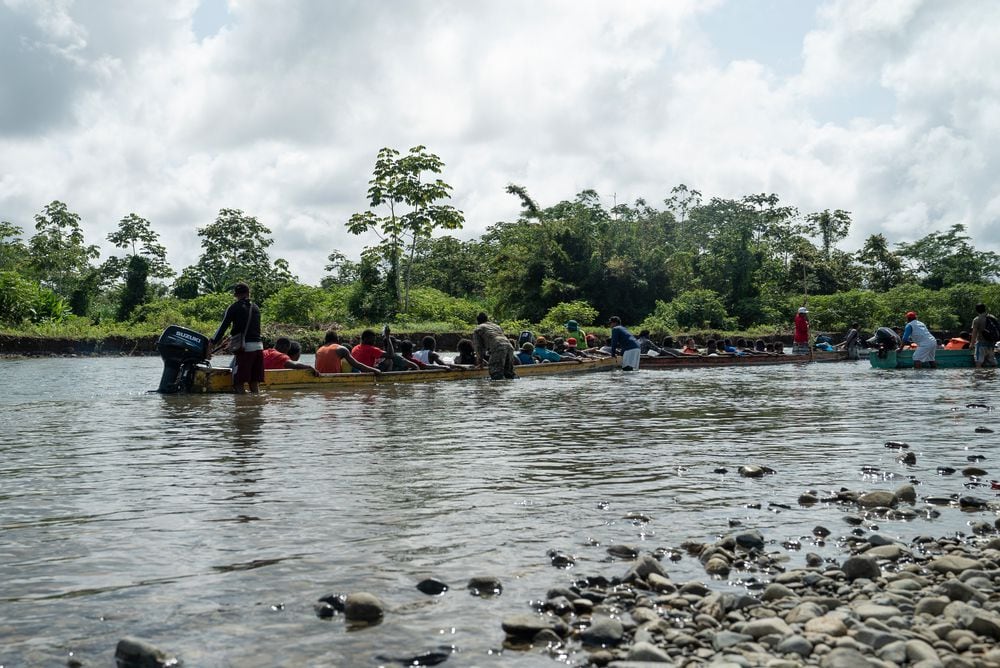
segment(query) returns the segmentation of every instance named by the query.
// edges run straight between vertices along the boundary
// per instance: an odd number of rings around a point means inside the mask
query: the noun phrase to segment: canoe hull
[[[817,362],[828,362],[843,361],[847,359],[847,353],[843,351],[829,352],[817,351],[812,355],[802,355],[782,354],[742,356],[716,356],[686,355],[678,357],[664,355],[655,357],[644,357],[640,363],[640,370],[655,369],[695,368],[718,367],[748,367]]]
[[[469,380],[489,378],[488,369],[475,369],[455,370],[443,369],[397,372],[387,372],[377,376],[367,373],[346,373],[313,375],[310,371],[297,369],[265,370],[265,379],[261,386],[270,390],[287,389],[310,389],[369,386],[388,383],[403,383]],[[519,377],[545,376],[596,371],[607,371],[617,367],[620,362],[610,357],[579,362],[564,362],[517,366],[516,371]],[[223,393],[232,392],[232,378],[230,369],[198,367],[195,371],[191,393]]]
[[[913,357],[913,350],[899,350],[897,351],[885,351],[884,357],[879,357],[878,351],[869,351],[869,359],[872,367],[881,369],[914,368]],[[938,349],[935,354],[938,368],[969,368],[974,367],[973,350],[950,350]]]

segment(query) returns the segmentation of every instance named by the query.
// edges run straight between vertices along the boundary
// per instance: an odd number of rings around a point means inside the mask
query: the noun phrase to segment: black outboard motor
[[[190,391],[193,382],[195,365],[207,363],[210,343],[208,337],[194,331],[173,324],[164,330],[156,344],[164,365],[160,383],[157,391],[161,393],[175,393],[183,391]]]

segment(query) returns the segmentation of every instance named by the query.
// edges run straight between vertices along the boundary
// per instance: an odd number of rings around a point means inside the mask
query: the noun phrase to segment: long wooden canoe
[[[763,354],[739,356],[733,355],[708,356],[702,355],[684,355],[677,357],[662,355],[654,357],[642,357],[639,370],[650,369],[699,368],[708,367],[743,367],[818,362],[828,362],[843,361],[847,359],[847,351],[814,351],[813,355],[775,354]]]
[[[310,371],[294,369],[266,370],[262,386],[268,389],[296,389],[371,386],[386,383],[398,383],[467,380],[489,378],[488,369],[473,369],[455,370],[443,368],[416,371],[386,372],[377,376],[369,373],[342,373],[313,375]],[[574,362],[560,362],[515,366],[518,377],[542,376],[610,370],[620,365],[620,360],[609,358],[597,358]],[[232,377],[230,368],[196,367],[191,393],[224,393],[232,391]]]
[[[869,359],[872,367],[881,369],[914,368],[912,349],[893,351],[883,351],[884,356],[880,357],[878,351],[869,351]],[[974,367],[973,350],[947,350],[940,348],[935,353],[937,368],[963,368]]]

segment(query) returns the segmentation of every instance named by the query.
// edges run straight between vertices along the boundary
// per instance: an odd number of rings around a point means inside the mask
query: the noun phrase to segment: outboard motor
[[[159,352],[164,364],[161,380],[157,391],[161,393],[174,393],[190,390],[193,382],[195,366],[203,362],[207,363],[210,346],[209,338],[195,331],[172,324],[164,330],[156,344],[156,348]]]
[[[535,339],[533,332],[528,330],[524,330],[520,332],[517,341],[517,348],[520,349],[523,344],[527,342],[534,343]]]

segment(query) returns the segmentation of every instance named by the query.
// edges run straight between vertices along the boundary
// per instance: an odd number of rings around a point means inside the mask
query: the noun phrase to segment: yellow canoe
[[[377,376],[369,373],[342,373],[313,375],[310,371],[294,369],[266,370],[262,387],[270,389],[296,389],[368,386],[387,383],[470,380],[488,378],[488,370],[469,368],[461,370],[443,368],[415,371],[387,372]],[[528,377],[611,370],[619,365],[621,361],[611,358],[597,358],[574,362],[558,362],[515,366],[518,377]],[[195,367],[191,393],[223,393],[232,391],[232,379],[230,368]]]

